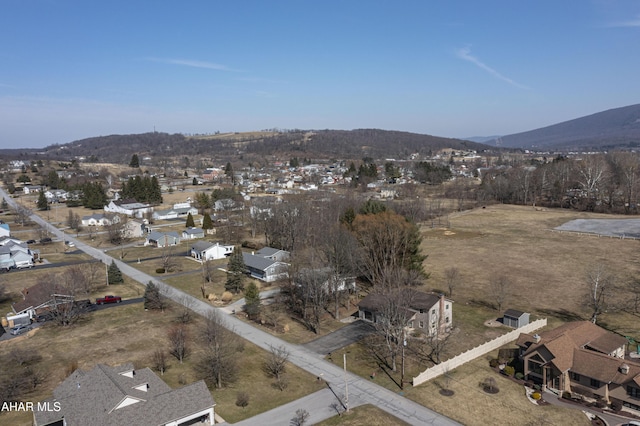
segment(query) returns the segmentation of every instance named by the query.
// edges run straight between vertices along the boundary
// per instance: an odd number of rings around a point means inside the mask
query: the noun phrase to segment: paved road
[[[249,341],[266,350],[276,347],[282,347],[290,353],[289,362],[326,381],[329,387],[339,393],[338,389],[348,387],[348,398],[360,404],[365,403],[371,404],[412,425],[458,425],[458,423],[444,416],[405,398],[396,393],[349,372],[344,373],[343,369],[323,359],[321,355],[301,346],[289,343],[256,328],[240,320],[233,315],[229,315],[205,302],[170,286],[152,276],[138,270],[123,262],[113,258],[101,250],[96,249],[72,237],[65,234],[34,214],[31,219],[62,240],[73,241],[78,249],[107,264],[114,261],[123,274],[145,285],[151,281],[158,286],[162,294],[176,302],[188,307],[198,314],[205,316],[213,314],[225,315],[227,327]],[[283,417],[275,420],[279,425],[288,424],[296,412],[290,414],[282,413]],[[333,414],[324,409],[321,413],[315,411],[311,415],[319,421],[322,416],[331,417]],[[11,206],[15,208],[15,202],[4,190],[0,189],[0,196],[4,197]]]
[[[333,332],[305,344],[302,346],[318,354],[325,355],[357,342],[363,338],[375,332],[375,328],[370,323],[360,320],[351,323]]]

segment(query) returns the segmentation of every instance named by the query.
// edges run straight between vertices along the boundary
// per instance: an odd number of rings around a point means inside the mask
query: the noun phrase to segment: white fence
[[[452,370],[485,354],[501,347],[512,341],[516,340],[521,333],[530,333],[547,325],[547,318],[534,321],[527,325],[511,331],[505,334],[466,351],[446,361],[436,365],[424,371],[416,377],[413,378],[413,386],[417,386],[425,382]]]

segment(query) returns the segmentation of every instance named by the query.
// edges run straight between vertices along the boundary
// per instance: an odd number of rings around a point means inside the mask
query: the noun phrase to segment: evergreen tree
[[[188,213],[188,215],[186,221],[186,227],[188,228],[195,227],[195,223],[193,217],[191,213]]]
[[[124,281],[122,273],[113,260],[112,262],[108,268],[107,272],[108,276],[108,284],[110,284],[123,283]]]
[[[37,206],[38,210],[48,210],[49,208],[48,204],[44,191],[39,191],[39,196],[37,202]]]
[[[247,286],[244,291],[245,297],[245,304],[244,309],[250,319],[254,319],[258,317],[260,313],[261,304],[260,297],[260,293],[258,288],[255,282],[251,281]]]
[[[213,223],[211,218],[209,214],[207,213],[205,213],[203,218],[203,222],[202,227],[204,231],[208,230],[213,229]]]
[[[5,200],[7,199],[2,198],[1,207],[3,210],[7,210],[9,207],[9,205],[7,201]]]
[[[137,154],[133,154],[130,161],[129,166],[133,168],[139,168],[140,166],[139,159]]]
[[[166,306],[166,301],[162,295],[161,295],[159,287],[150,280],[145,289],[144,298],[144,309],[159,310],[163,311]]]
[[[225,284],[225,289],[235,294],[236,294],[242,291],[244,287],[244,275],[246,268],[243,258],[243,255],[240,246],[236,246],[233,252],[229,258],[227,269],[227,280]]]
[[[101,209],[107,204],[107,200],[106,193],[104,189],[100,183],[96,182],[92,183],[90,182],[85,184],[82,188],[83,194],[81,200],[83,206],[92,209]]]
[[[198,185],[198,181],[196,177],[193,177],[192,184],[194,186]]]

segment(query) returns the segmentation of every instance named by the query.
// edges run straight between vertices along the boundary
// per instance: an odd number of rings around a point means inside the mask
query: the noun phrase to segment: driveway
[[[329,334],[302,345],[306,348],[321,355],[325,355],[350,345],[375,332],[375,329],[372,324],[361,320],[357,320]]]

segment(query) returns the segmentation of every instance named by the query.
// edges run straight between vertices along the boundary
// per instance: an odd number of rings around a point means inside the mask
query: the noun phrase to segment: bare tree
[[[287,285],[283,287],[283,295],[288,297],[287,304],[292,312],[297,315],[306,327],[311,331],[317,333],[322,316],[327,306],[328,300],[328,292],[327,285],[329,277],[329,273],[326,269],[314,268],[305,268],[292,273],[292,280]]]
[[[162,247],[162,249],[160,258],[161,266],[165,273],[167,273],[172,271],[176,268],[177,264],[174,251],[174,246],[166,244]]]
[[[496,310],[501,311],[505,302],[510,294],[510,289],[512,286],[511,280],[504,274],[498,274],[493,276],[492,276],[489,282],[489,291],[488,295],[490,296],[494,306]]]
[[[237,366],[238,352],[242,351],[243,345],[241,338],[226,327],[226,323],[218,312],[210,312],[205,320],[205,324],[201,332],[201,340],[203,343],[204,355],[198,365],[198,369],[201,376],[208,384],[217,388],[221,388],[235,381],[237,377],[238,365]]]
[[[33,214],[32,210],[25,207],[20,204],[16,205],[14,212],[15,214],[15,222],[20,224],[23,226],[30,222],[30,216]]]
[[[93,291],[93,284],[88,273],[89,269],[84,265],[74,265],[67,268],[61,275],[61,281],[65,284],[63,284],[68,290],[71,295],[78,296],[89,296]]]
[[[245,407],[249,405],[250,397],[248,393],[243,391],[239,391],[237,395],[236,400],[236,406],[238,406],[244,409]]]
[[[281,375],[285,372],[285,368],[289,357],[289,353],[284,346],[275,347],[271,346],[264,363],[264,370],[267,375],[276,379],[279,380]]]
[[[310,416],[309,412],[306,410],[302,409],[298,409],[297,411],[296,409],[295,417],[291,419],[290,425],[293,426],[304,426],[307,422]]]
[[[451,267],[445,269],[445,277],[449,293],[449,297],[452,297],[453,291],[458,285],[460,281],[460,273],[458,267]]]
[[[184,325],[180,324],[172,327],[168,331],[167,336],[169,341],[170,347],[170,354],[174,356],[182,364],[185,357],[189,354],[188,337],[187,329]]]
[[[606,311],[609,306],[610,299],[612,295],[615,279],[611,272],[601,263],[597,263],[587,271],[585,279],[588,291],[587,304],[591,311],[591,316],[590,321],[595,324],[599,315]]]
[[[167,359],[166,352],[160,349],[154,351],[152,358],[152,364],[154,369],[158,371],[163,375],[167,368]]]
[[[120,245],[126,242],[127,238],[127,216],[118,216],[119,220],[114,218],[109,224],[105,226],[107,233],[107,237],[109,242],[115,245]]]
[[[212,281],[213,277],[213,274],[215,270],[215,266],[213,261],[209,259],[202,261],[201,268],[202,272],[203,280],[204,283],[208,283]]]

